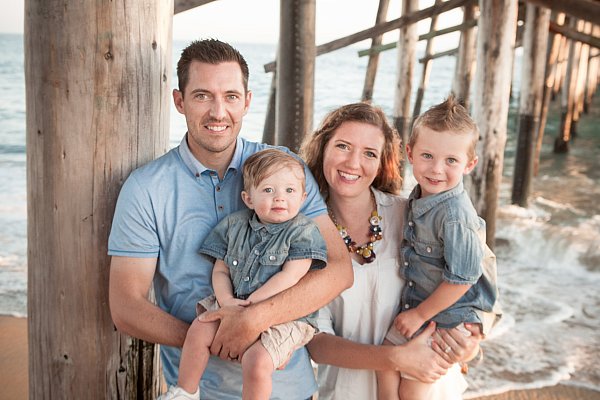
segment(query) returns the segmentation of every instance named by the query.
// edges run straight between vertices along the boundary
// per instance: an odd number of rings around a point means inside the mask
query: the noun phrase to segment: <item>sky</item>
[[[235,43],[277,43],[279,28],[279,8],[280,0],[217,0],[205,5],[175,15],[173,22],[173,38],[177,40],[188,40],[206,37],[213,37],[225,41]],[[317,45],[355,33],[373,26],[378,8],[379,0],[316,0],[316,41]],[[22,33],[24,22],[24,0],[0,0],[0,33]],[[458,9],[440,19],[440,27],[450,26],[461,20],[461,14]],[[400,17],[401,0],[390,0],[388,20]],[[395,41],[398,31],[384,35],[384,43]],[[430,28],[427,20],[419,24],[419,33],[424,33]],[[420,7],[424,8],[433,4],[434,0],[420,0]],[[455,44],[456,38],[449,36],[446,40]],[[368,43],[364,42],[362,48]]]

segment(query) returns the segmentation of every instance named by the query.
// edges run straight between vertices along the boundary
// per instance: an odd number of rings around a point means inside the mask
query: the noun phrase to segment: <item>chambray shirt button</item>
[[[245,276],[243,280],[246,282],[248,282],[250,279],[250,277],[246,276],[246,278]]]
[[[426,249],[426,250],[429,254],[430,252],[431,254],[432,248],[428,246]]]
[[[408,225],[412,227],[413,225],[414,227],[414,222],[412,221],[410,221],[409,220]]]
[[[405,304],[404,308],[407,309],[411,308],[410,307],[410,305],[409,304]]]
[[[408,267],[409,265],[409,264],[406,260],[404,263],[404,266]]]
[[[217,186],[216,189],[217,192],[220,192],[221,191],[221,187],[219,186]]]
[[[276,259],[277,258],[273,255],[269,256],[269,258],[270,261],[275,261]]]
[[[411,287],[415,284],[411,281],[408,283],[409,287]]]
[[[238,265],[238,261],[236,260],[235,260],[232,262],[233,266],[237,266]]]
[[[260,251],[258,250],[254,250],[254,254],[256,255],[260,255]]]

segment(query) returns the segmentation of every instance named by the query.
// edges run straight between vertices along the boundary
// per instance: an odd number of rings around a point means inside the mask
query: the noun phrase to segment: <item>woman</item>
[[[354,285],[319,312],[319,327],[321,332],[307,345],[311,356],[318,363],[319,399],[377,399],[376,370],[391,369],[408,373],[423,381],[436,382],[435,399],[460,399],[467,385],[456,362],[470,359],[477,350],[481,336],[475,328],[469,340],[461,332],[435,333],[432,324],[418,338],[403,346],[381,346],[384,336],[397,313],[401,291],[405,283],[399,274],[399,245],[402,239],[402,224],[406,201],[397,195],[402,183],[400,163],[401,145],[397,132],[389,125],[383,111],[364,102],[344,106],[327,115],[320,128],[304,143],[301,153],[316,179],[327,201],[331,218],[337,226],[351,253],[354,271]],[[432,333],[434,339],[430,348],[427,342]],[[442,341],[447,352],[442,351],[439,345]]]

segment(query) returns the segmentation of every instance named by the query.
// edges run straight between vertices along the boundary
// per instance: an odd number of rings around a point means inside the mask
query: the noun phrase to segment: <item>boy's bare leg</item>
[[[177,385],[189,393],[196,393],[200,379],[207,365],[210,354],[210,347],[219,325],[219,322],[200,322],[195,318],[187,333],[183,348],[179,369],[178,381]]]
[[[427,400],[431,398],[431,390],[434,384],[424,383],[418,380],[406,379],[402,379],[400,385],[399,391],[399,395],[401,400]]]
[[[378,400],[399,400],[399,387],[401,379],[399,373],[395,371],[376,371],[377,381],[377,388]],[[383,345],[394,345],[386,339],[383,343]]]
[[[272,377],[274,370],[273,359],[258,339],[245,353],[241,360],[243,375],[242,400],[269,400],[272,390]]]

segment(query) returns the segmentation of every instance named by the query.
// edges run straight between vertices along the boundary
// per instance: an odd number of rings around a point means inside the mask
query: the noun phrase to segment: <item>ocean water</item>
[[[515,141],[514,128],[519,94],[515,91],[509,123],[510,129],[498,217],[497,248],[499,281],[505,317],[484,344],[484,362],[470,371],[468,377],[470,387],[466,397],[502,392],[507,390],[548,386],[561,382],[600,390],[600,368],[596,365],[600,355],[600,268],[600,151],[600,133],[597,127],[600,117],[600,105],[598,101],[591,113],[582,117],[578,136],[569,154],[552,155],[552,144],[559,122],[555,117],[550,119],[542,152],[540,172],[534,183],[531,205],[526,209],[509,205]],[[0,91],[0,291],[0,314],[26,316],[27,252],[26,248],[25,95],[22,35],[0,35]],[[358,58],[356,49],[344,49],[318,58],[316,69],[315,126],[329,110],[343,104],[360,100],[367,58]],[[251,69],[250,86],[254,93],[250,110],[244,121],[242,135],[255,140],[261,139],[272,75],[263,73],[262,65],[274,59],[275,47],[270,45],[236,44],[248,60]],[[373,101],[391,115],[395,82],[395,51],[382,53]],[[434,60],[430,83],[424,98],[424,108],[440,101],[449,91],[454,69],[454,58]],[[177,145],[186,129],[184,118],[171,107],[171,146]],[[181,49],[188,43],[174,42],[173,59],[177,60]],[[516,59],[514,88],[518,88],[520,70]],[[404,190],[409,191],[414,183],[409,180]],[[417,66],[415,84],[421,73]]]

